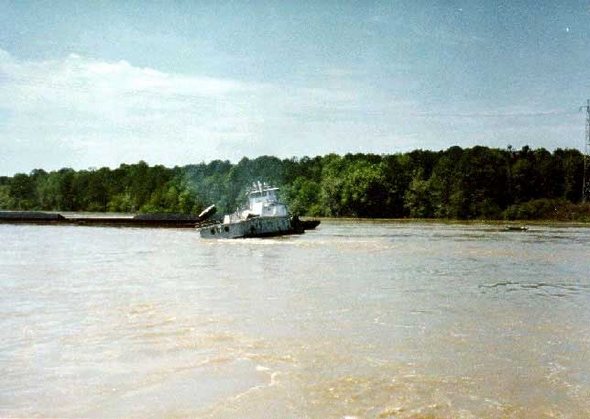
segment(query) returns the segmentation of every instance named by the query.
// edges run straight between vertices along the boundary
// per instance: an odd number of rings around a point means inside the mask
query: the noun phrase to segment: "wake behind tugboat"
[[[286,205],[280,202],[277,195],[279,188],[271,186],[265,183],[255,182],[246,194],[248,198],[247,206],[238,210],[234,213],[225,215],[222,223],[199,228],[200,236],[204,238],[226,238],[230,239],[237,238],[265,237],[304,233],[305,229],[315,228],[320,221],[302,221],[296,216],[290,215]]]

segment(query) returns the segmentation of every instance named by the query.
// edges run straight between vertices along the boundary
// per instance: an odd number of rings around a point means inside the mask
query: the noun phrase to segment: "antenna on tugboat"
[[[584,152],[583,159],[583,173],[582,196],[582,202],[587,202],[590,198],[590,173],[588,173],[590,169],[590,104],[590,99],[588,99],[586,105],[580,107],[580,111],[586,110],[585,140]]]

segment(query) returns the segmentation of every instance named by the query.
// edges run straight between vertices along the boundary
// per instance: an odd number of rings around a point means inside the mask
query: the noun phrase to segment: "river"
[[[474,417],[590,417],[590,228],[560,225],[531,227],[527,232],[506,232],[498,225],[401,222],[358,222],[325,220],[318,229],[299,236],[228,241],[203,240],[191,230],[0,225],[0,416],[103,417]]]

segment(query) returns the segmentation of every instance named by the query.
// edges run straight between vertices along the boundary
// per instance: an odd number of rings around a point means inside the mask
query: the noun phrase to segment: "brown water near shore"
[[[210,417],[590,417],[590,228],[538,225],[525,232],[504,232],[496,225],[387,222],[324,221],[317,231],[285,238],[206,242],[192,230],[131,229],[0,225],[0,366],[0,416],[133,417],[189,416]]]

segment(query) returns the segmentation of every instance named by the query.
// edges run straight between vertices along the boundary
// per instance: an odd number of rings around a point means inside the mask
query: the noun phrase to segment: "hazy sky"
[[[46,1],[0,1],[0,175],[37,169],[112,167],[142,159],[151,164],[180,165],[216,159],[233,160],[267,154],[284,157],[354,152],[395,153],[418,148],[440,150],[456,145],[467,147],[477,144],[499,147],[583,148],[584,114],[577,111],[590,95],[590,0],[532,1],[507,0],[433,1],[176,1]]]

